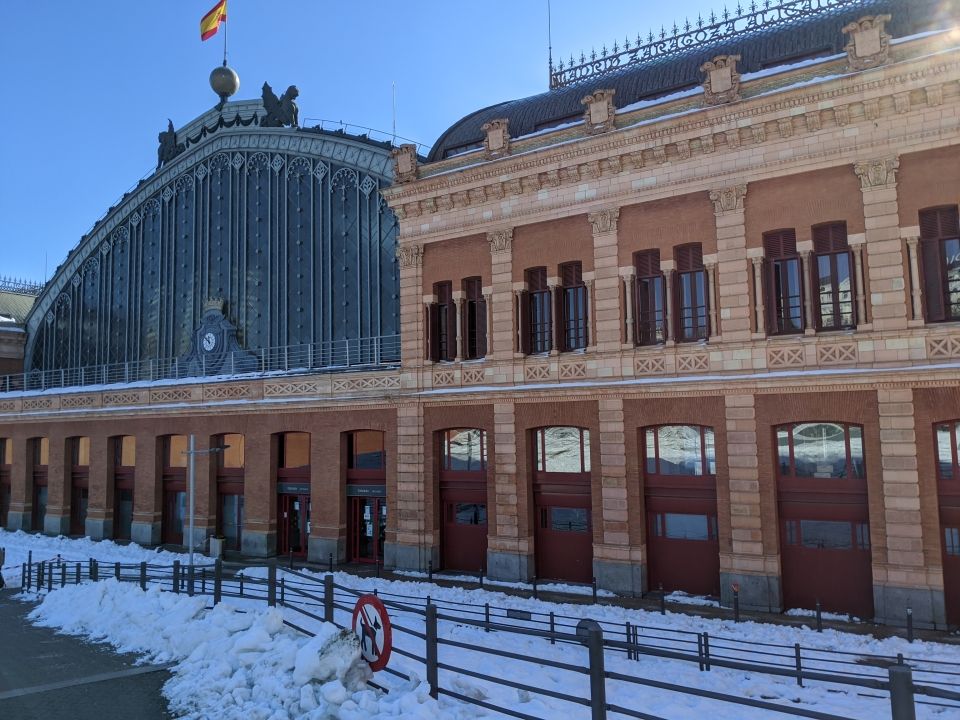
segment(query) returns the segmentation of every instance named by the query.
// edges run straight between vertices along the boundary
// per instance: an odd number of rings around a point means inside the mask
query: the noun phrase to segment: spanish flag
[[[200,24],[201,40],[205,41],[217,33],[221,22],[227,21],[226,8],[226,0],[220,0],[202,19]]]

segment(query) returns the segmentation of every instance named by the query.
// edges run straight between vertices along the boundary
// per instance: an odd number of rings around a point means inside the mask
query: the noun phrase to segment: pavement
[[[75,637],[56,634],[52,629],[35,627],[25,617],[35,605],[13,599],[12,591],[0,591],[0,717],[4,720],[101,720],[105,718],[150,720],[171,718],[160,689],[170,675],[164,666],[136,665],[137,656],[112,652],[109,646],[87,643]]]

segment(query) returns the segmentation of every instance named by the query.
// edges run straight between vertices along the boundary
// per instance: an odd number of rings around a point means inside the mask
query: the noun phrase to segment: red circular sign
[[[376,672],[385,668],[390,657],[392,646],[392,632],[390,622],[385,605],[377,596],[367,594],[360,597],[357,602],[353,613],[352,628],[359,638],[362,656],[369,664],[371,669]]]

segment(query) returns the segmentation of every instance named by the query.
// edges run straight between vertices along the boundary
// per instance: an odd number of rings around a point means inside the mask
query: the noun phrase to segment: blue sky
[[[208,83],[209,71],[223,60],[221,36],[200,43],[198,22],[216,0],[0,0],[0,62],[6,86],[0,113],[0,274],[38,280],[48,277],[97,218],[156,163],[157,133],[165,129],[169,117],[178,128],[217,103]],[[547,0],[428,0],[345,2],[318,0],[229,0],[229,60],[242,79],[238,98],[258,97],[264,80],[279,92],[291,84],[298,85],[301,124],[305,118],[336,120],[391,131],[391,87],[396,84],[397,134],[429,145],[459,117],[494,103],[541,92],[547,89]],[[690,17],[722,8],[721,0],[677,0],[667,3],[632,0],[552,0],[554,56],[568,56]]]

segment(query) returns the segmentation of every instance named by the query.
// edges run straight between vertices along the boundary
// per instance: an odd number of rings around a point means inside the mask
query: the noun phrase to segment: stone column
[[[523,290],[517,289],[513,289],[513,305],[516,309],[517,314],[516,333],[515,341],[518,355],[522,354],[523,342],[523,335],[524,329],[523,324],[523,320],[520,316],[522,305],[522,301],[521,301]]]
[[[800,253],[803,270],[804,306],[804,335],[814,335],[816,331],[813,296],[818,289],[815,289],[813,280],[814,276],[813,259],[812,249],[799,250],[801,245],[807,246],[809,243],[798,243],[798,250]]]
[[[88,510],[85,526],[85,534],[96,541],[113,537],[114,496],[112,447],[109,437],[98,435],[90,437],[90,453]]]
[[[907,242],[910,271],[911,287],[911,312],[908,324],[912,326],[918,326],[923,324],[922,288],[919,271],[919,237],[910,237],[905,241]]]
[[[491,255],[492,281],[491,293],[488,297],[488,304],[491,321],[487,332],[488,356],[495,360],[504,361],[513,360],[515,340],[514,327],[514,299],[512,269],[512,228],[491,232],[487,234]]]
[[[591,224],[593,236],[594,268],[594,280],[595,324],[592,343],[599,352],[619,350],[621,346],[621,330],[623,322],[623,313],[620,306],[620,282],[618,260],[618,243],[617,228],[620,209],[616,207],[589,213],[588,218]]]
[[[749,295],[742,290],[748,285],[748,270],[746,248],[745,217],[744,203],[748,186],[741,184],[710,191],[710,198],[715,208],[717,243],[717,272],[719,315],[723,328],[722,340],[729,341],[749,340],[751,336],[751,312]]]
[[[922,626],[944,626],[945,616],[942,570],[928,566],[924,557],[924,526],[921,513],[913,391],[909,389],[886,390],[880,389],[878,395],[882,476],[883,518],[871,518],[871,526],[884,526],[886,538],[886,563],[877,562],[878,555],[882,556],[882,548],[873,548],[873,570],[875,619],[881,623],[898,624],[905,622],[907,607],[912,609],[915,623]],[[871,532],[871,537],[877,537],[877,532]]]
[[[896,156],[855,163],[854,170],[860,180],[863,199],[866,231],[865,240],[871,285],[870,301],[874,330],[898,330],[907,327],[907,300],[903,272],[902,241],[900,237],[896,175],[900,160]]]
[[[560,279],[556,277],[549,277],[547,282],[550,293],[551,325],[551,342],[550,355],[555,356],[559,354],[559,347],[561,342],[563,330],[562,315],[558,309],[559,305],[558,301],[561,290]]]
[[[278,465],[278,448],[273,436],[265,431],[256,431],[245,434],[244,485],[244,521],[241,540],[242,554],[257,557],[270,557],[277,553],[277,500],[276,469]],[[311,463],[313,462],[313,449],[315,438],[311,434]],[[311,477],[317,470],[311,465]]]
[[[704,264],[706,270],[709,317],[709,332],[708,339],[712,341],[717,339],[721,336],[720,328],[718,323],[716,283],[716,261],[705,261]]]
[[[8,513],[7,528],[12,531],[20,530],[31,531],[32,503],[32,469],[31,444],[28,439],[20,436],[15,436],[7,440],[13,444],[13,455],[10,473],[11,485],[11,501]]]
[[[866,310],[866,282],[863,265],[863,242],[850,245],[854,263],[854,279],[856,286],[856,309],[857,315],[856,319],[857,329],[866,330],[871,327],[868,321]]]
[[[515,417],[515,408],[512,402],[494,403],[494,436],[493,481],[495,485],[496,503],[495,524],[488,539],[487,567],[490,578],[508,581],[528,581],[532,576],[533,560],[531,531],[521,517],[521,513],[526,512],[526,502],[520,502],[526,495],[526,489],[519,486]]]
[[[752,336],[756,338],[762,338],[766,336],[765,304],[764,299],[763,276],[763,263],[764,259],[761,255],[751,257],[753,269],[754,291],[756,330]]]
[[[741,607],[759,611],[779,611],[781,607],[781,593],[779,571],[779,556],[764,547],[758,458],[755,401],[753,395],[727,395],[725,399],[731,523],[731,552],[720,550],[721,598],[724,605],[732,605],[732,584],[738,584]]]
[[[418,402],[400,405],[397,410],[397,489],[395,502],[388,506],[388,523],[391,516],[396,518],[396,543],[387,542],[384,553],[384,564],[393,568],[425,571],[430,560],[434,567],[439,567],[439,550],[436,536],[433,530],[432,491],[433,483],[426,473],[424,465],[423,406]]]
[[[456,315],[455,322],[456,332],[455,341],[456,345],[454,362],[462,362],[463,358],[463,330],[462,313],[465,296],[462,291],[453,291],[453,297]]]
[[[636,344],[636,339],[635,335],[636,327],[635,315],[637,310],[636,306],[635,275],[635,268],[631,266],[626,268],[620,268],[624,291],[626,315],[625,324],[625,330],[626,346],[631,347]]]
[[[673,285],[674,275],[674,260],[661,261],[661,269],[664,275],[665,292],[666,296],[665,301],[665,343],[668,347],[674,345],[675,341],[674,335],[675,331],[674,315],[676,311],[674,300]]]
[[[593,571],[599,586],[621,594],[638,595],[642,593],[645,582],[645,568],[641,561],[641,551],[630,547],[627,493],[624,415],[622,398],[599,399],[600,453],[601,486],[600,490],[601,508],[594,508],[594,526],[600,528],[600,533],[595,532]]]
[[[347,560],[347,543],[345,481],[345,472],[342,466],[341,433],[325,430],[319,422],[311,428],[311,524],[308,542],[308,560],[327,566],[331,553],[336,564]]]
[[[587,335],[587,345],[586,350],[591,351],[596,350],[597,343],[597,339],[595,330],[597,325],[595,282],[593,277],[585,277],[583,281],[586,288],[586,297],[588,322]],[[619,279],[616,287],[618,298],[619,296]],[[618,329],[618,339],[619,337],[619,327]]]
[[[425,354],[425,323],[424,314],[420,301],[422,294],[422,277],[423,245],[410,243],[398,245],[396,252],[399,264],[400,278],[400,324],[402,372],[401,381],[404,388],[415,388],[419,386],[419,378],[416,370],[422,365]]]
[[[131,527],[131,539],[138,544],[147,546],[159,544],[161,540],[162,502],[162,477],[160,465],[163,459],[159,458],[158,439],[154,434],[138,433],[136,437],[136,461],[134,487],[134,509]]]
[[[492,340],[493,314],[492,310],[493,306],[493,291],[492,287],[484,287],[482,293],[485,304],[485,315],[484,320],[486,332],[486,350],[485,357],[492,356]],[[507,295],[508,299],[512,301],[512,295]]]
[[[42,532],[51,535],[68,535],[70,530],[70,511],[72,475],[71,471],[72,453],[68,445],[71,441],[60,434],[50,433],[49,444],[47,505]]]

